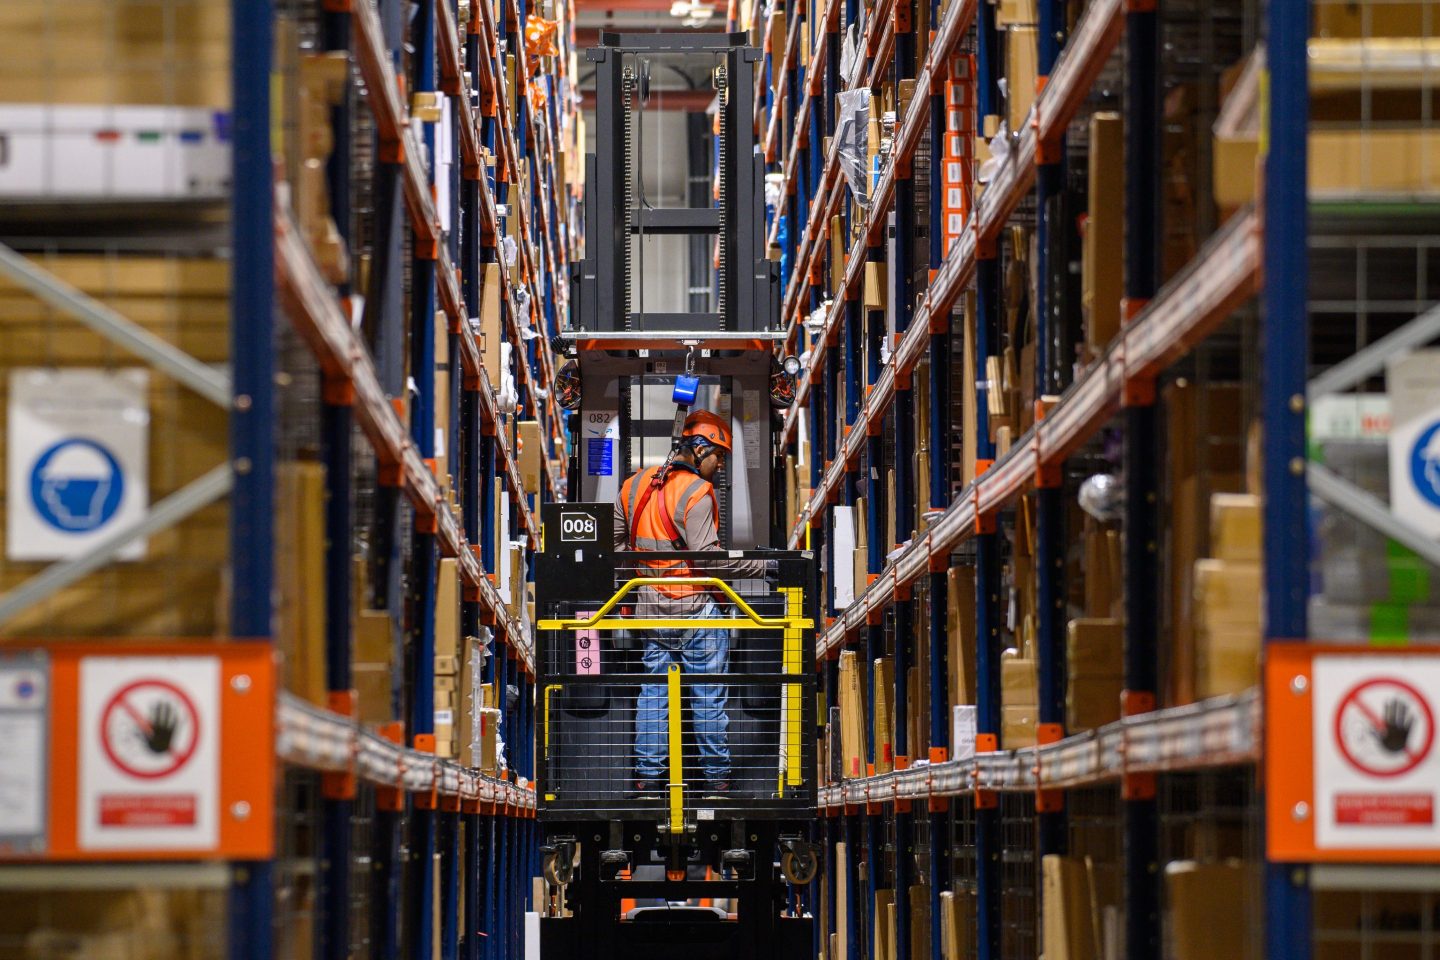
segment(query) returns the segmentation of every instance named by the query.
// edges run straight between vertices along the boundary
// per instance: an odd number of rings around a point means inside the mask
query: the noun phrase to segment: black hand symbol
[[[144,738],[147,747],[155,754],[167,753],[171,746],[179,723],[174,707],[166,701],[159,701],[151,708],[149,720],[149,729]]]
[[[1384,750],[1393,753],[1398,753],[1405,750],[1414,721],[1408,706],[1402,700],[1395,698],[1387,702],[1384,713],[1384,728],[1374,732]]]

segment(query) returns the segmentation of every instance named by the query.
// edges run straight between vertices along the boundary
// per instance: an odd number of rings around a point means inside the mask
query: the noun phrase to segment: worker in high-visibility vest
[[[665,465],[647,468],[629,477],[621,487],[614,509],[615,550],[652,551],[720,551],[718,505],[712,481],[733,450],[730,424],[710,411],[696,410],[685,419],[678,447]],[[731,759],[728,739],[727,684],[686,684],[703,783],[700,792],[725,797],[731,790]],[[647,673],[664,675],[673,661],[686,673],[726,673],[729,668],[730,632],[722,629],[676,629],[648,631],[642,659]],[[637,708],[635,795],[657,792],[668,773],[666,685],[643,683]],[[714,619],[724,616],[710,587],[679,584],[641,588],[635,614],[644,619]],[[763,577],[768,563],[726,559],[698,566],[675,559],[644,561],[647,576],[698,576]]]

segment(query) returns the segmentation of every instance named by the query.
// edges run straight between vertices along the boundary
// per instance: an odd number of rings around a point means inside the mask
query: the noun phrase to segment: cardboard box
[[[1037,28],[1030,26],[1014,26],[1006,30],[1007,121],[1009,130],[1013,133],[1022,131],[1035,99],[1038,68]]]
[[[1002,703],[1009,705],[1034,705],[1038,703],[1038,670],[1037,661],[1032,658],[1024,657],[1014,647],[1001,652],[1001,683]]]
[[[874,311],[882,311],[886,309],[887,273],[887,264],[882,261],[867,260],[864,265],[863,296],[863,305],[865,310]]]
[[[1012,750],[1037,745],[1037,727],[1038,707],[1033,704],[1014,705],[1006,704],[1002,706],[1000,741],[1001,749]]]
[[[539,421],[528,420],[518,423],[519,439],[517,458],[522,486],[525,492],[531,494],[539,494],[541,490],[543,467],[543,458],[544,446]]]
[[[931,956],[931,908],[930,887],[917,884],[909,887],[909,955],[920,960]]]
[[[1234,494],[1218,493],[1211,496],[1210,507],[1210,550],[1212,557],[1222,561],[1233,562],[1259,563],[1261,559],[1261,498],[1253,494]]]
[[[1262,575],[1259,563],[1228,562],[1215,559],[1202,559],[1195,563],[1195,594],[1197,622],[1206,625],[1230,625],[1253,628],[1258,632],[1260,624],[1260,600],[1262,588]]]
[[[1204,698],[1242,692],[1258,684],[1261,643],[1259,626],[1249,627],[1220,625],[1203,625],[1197,633],[1197,653],[1195,687],[1197,697]]]
[[[975,479],[976,462],[978,454],[978,413],[977,320],[975,294],[972,289],[963,294],[962,390],[961,449],[961,477],[963,486],[969,487]]]
[[[996,7],[996,25],[1002,27],[1035,25],[1038,21],[1038,16],[1035,0],[1000,0]]]
[[[492,389],[498,390],[501,384],[501,344],[505,340],[501,311],[501,287],[500,263],[484,263],[483,280],[481,294],[481,355]]]
[[[1067,624],[1066,705],[1066,728],[1070,733],[1088,730],[1118,720],[1120,716],[1120,699],[1124,687],[1123,672],[1123,621],[1111,619],[1076,619]]]
[[[849,960],[849,919],[848,915],[849,895],[848,844],[838,841],[834,846],[834,859],[836,932],[831,939],[831,955],[838,960]]]
[[[1093,926],[1090,885],[1085,862],[1074,858],[1052,854],[1042,857],[1042,926],[1046,960],[1098,960],[1100,953],[1097,932]],[[1217,953],[1212,956],[1230,956]]]
[[[493,776],[497,771],[497,742],[500,719],[500,710],[492,708],[482,708],[479,712],[479,753],[477,766],[483,773]]]
[[[891,890],[877,890],[874,899],[874,952],[872,956],[877,960],[896,960],[896,923],[895,892]]]
[[[1166,898],[1171,935],[1170,940],[1175,960],[1207,960],[1220,957],[1248,960],[1255,957],[1248,935],[1249,926],[1244,920],[1251,915],[1247,905],[1258,891],[1253,868],[1238,861],[1204,864],[1191,861],[1176,861],[1165,865]]]
[[[975,569],[969,566],[952,566],[947,571],[947,640],[948,695],[951,704],[976,704],[975,655],[976,617],[976,600]]]
[[[893,668],[893,661],[878,657],[873,663],[874,695],[873,728],[872,732],[874,747],[874,773],[879,774],[894,770],[894,751],[893,747],[895,678]]]
[[[1195,698],[1196,650],[1195,561],[1207,555],[1209,548],[1209,497],[1218,492],[1238,492],[1244,488],[1245,430],[1242,387],[1234,383],[1200,383],[1179,379],[1167,385],[1162,393],[1167,441],[1164,487],[1168,494],[1169,554],[1166,621],[1172,638],[1167,700],[1173,704],[1191,703]]]
[[[842,747],[844,758],[844,778],[849,779],[866,776],[866,744],[864,691],[865,679],[861,660],[856,652],[845,650],[840,653],[839,669]]]
[[[1342,2],[1316,4],[1314,11],[1314,37],[1359,39],[1388,37],[1413,38],[1426,36],[1427,4],[1420,2],[1391,2],[1387,0],[1346,0]]]
[[[278,591],[277,628],[285,689],[320,707],[328,707],[328,684],[326,676],[325,640],[325,468],[314,461],[280,463],[276,468],[276,578]]]
[[[975,910],[974,895],[966,891],[943,891],[940,896],[942,952],[943,960],[968,960],[972,956],[974,945],[971,933]]]
[[[1118,112],[1101,111],[1093,114],[1090,121],[1089,180],[1088,210],[1082,245],[1082,310],[1085,320],[1086,344],[1093,355],[1102,352],[1118,332],[1120,324],[1120,304],[1123,294],[1123,264],[1115,252],[1123,247],[1124,169],[1123,120]]]
[[[358,719],[365,724],[387,723],[393,719],[393,675],[391,665],[387,663],[357,662],[352,664],[352,682],[357,694]]]
[[[453,558],[442,558],[439,562],[435,596],[434,645],[437,665],[441,658],[455,658],[459,654],[461,629],[460,622],[460,604],[461,594],[459,580],[458,561]]]

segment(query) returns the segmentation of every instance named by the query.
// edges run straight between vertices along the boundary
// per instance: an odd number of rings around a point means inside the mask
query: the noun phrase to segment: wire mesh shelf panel
[[[1001,956],[1007,960],[1033,960],[1039,953],[1038,929],[1040,877],[1040,861],[1037,855],[1037,831],[1033,795],[1000,793],[1000,806],[1002,841],[1001,866]]]
[[[1263,814],[1254,769],[1247,767],[1165,775],[1160,781],[1161,862],[1165,864],[1161,899],[1165,904],[1167,956],[1173,955],[1175,938],[1193,936],[1184,926],[1194,911],[1196,885],[1214,886],[1233,905],[1230,943],[1238,947],[1237,960],[1257,960],[1264,955],[1264,902],[1263,879],[1264,851]]]

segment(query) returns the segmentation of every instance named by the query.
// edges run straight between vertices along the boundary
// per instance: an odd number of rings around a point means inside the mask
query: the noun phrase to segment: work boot
[[[729,797],[731,785],[728,777],[706,779],[702,793],[706,799],[725,799]]]
[[[655,797],[660,791],[659,781],[645,778],[637,778],[633,782],[629,797],[633,799],[645,799]]]

